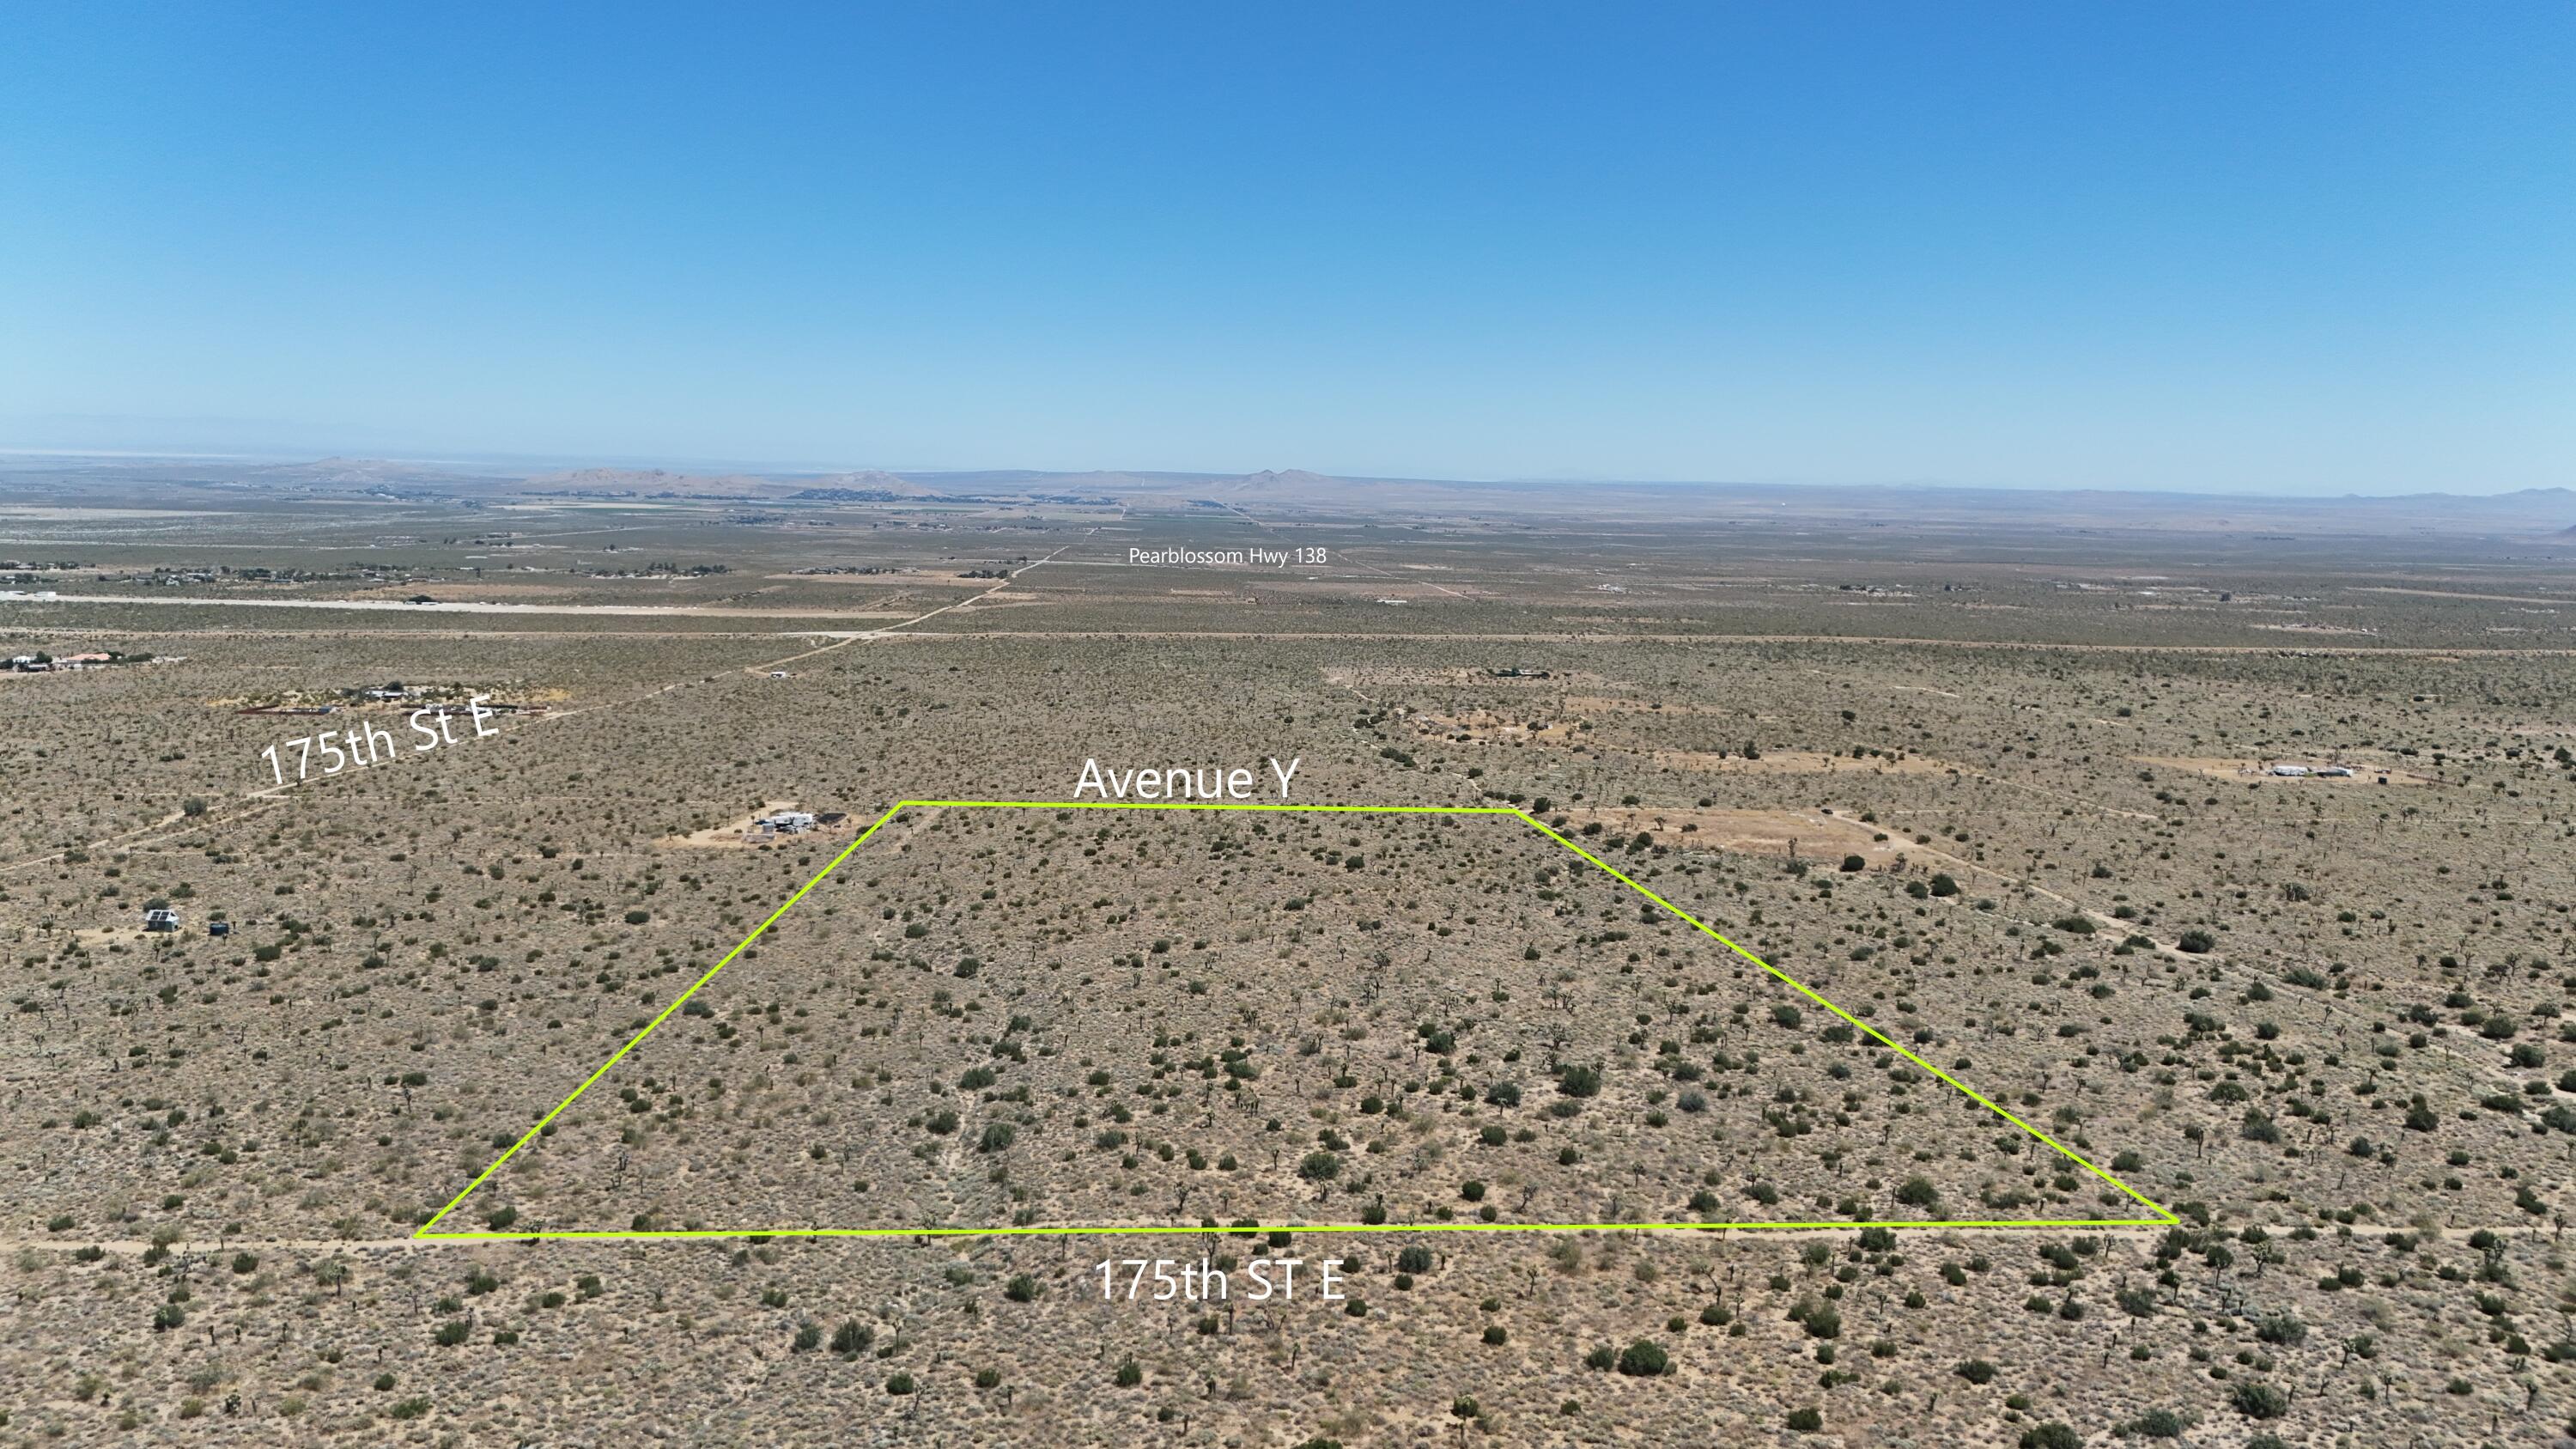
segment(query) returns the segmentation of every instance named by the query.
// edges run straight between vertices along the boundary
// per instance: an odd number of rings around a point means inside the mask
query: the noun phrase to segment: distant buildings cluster
[[[148,655],[132,656],[111,652],[92,651],[58,656],[40,652],[13,656],[7,661],[10,672],[27,673],[69,672],[149,659]]]

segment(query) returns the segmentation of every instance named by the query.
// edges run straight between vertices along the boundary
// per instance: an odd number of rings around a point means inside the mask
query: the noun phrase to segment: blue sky
[[[1334,5],[775,7],[13,5],[0,23],[0,446],[538,455],[924,467],[1288,468],[1427,476],[1902,482],[2332,493],[2576,486],[2576,6],[2550,4]]]

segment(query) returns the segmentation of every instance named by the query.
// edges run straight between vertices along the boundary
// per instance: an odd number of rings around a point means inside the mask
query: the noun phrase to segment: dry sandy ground
[[[1824,808],[1764,810],[1742,809],[1655,810],[1632,808],[1568,812],[1577,827],[1598,820],[1613,837],[1644,831],[1653,834],[1658,842],[1690,850],[1718,850],[1792,858],[1816,859],[1858,854],[1874,869],[1891,868],[1911,847],[1906,839]],[[1596,841],[1584,841],[1587,849],[1603,849]]]
[[[1704,773],[1862,773],[1937,774],[1953,772],[1962,768],[1945,761],[1918,756],[1872,756],[1863,758],[1798,750],[1768,750],[1751,759],[1739,754],[1672,750],[1652,752],[1657,762]]]
[[[1578,715],[1567,719],[1543,719],[1479,709],[1446,715],[1418,711],[1409,717],[1418,733],[1483,740],[1607,748],[1583,739],[1584,716],[1619,714],[1731,714],[1736,712],[1721,706],[1680,706],[1664,708],[1604,696],[1577,696],[1565,701]],[[1646,754],[1659,764],[1704,773],[1806,774],[1863,771],[1874,773],[1929,774],[1956,773],[1963,768],[1949,762],[1918,756],[1873,755],[1862,757],[1801,750],[1769,750],[1750,757],[1735,751],[1656,750]]]

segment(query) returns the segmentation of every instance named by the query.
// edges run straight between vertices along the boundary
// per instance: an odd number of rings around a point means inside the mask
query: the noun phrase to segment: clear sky
[[[925,467],[1288,469],[1432,476],[1910,482],[2301,492],[2487,491],[2576,483],[2576,4],[2549,3],[1531,5],[1526,3],[816,6],[22,4],[0,12],[0,446],[541,455]]]

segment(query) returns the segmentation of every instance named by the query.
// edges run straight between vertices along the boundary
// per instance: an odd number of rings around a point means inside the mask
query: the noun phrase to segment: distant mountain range
[[[1150,509],[1244,511],[1266,519],[1311,516],[1662,518],[1699,525],[1810,520],[1860,528],[1998,519],[2078,528],[2379,535],[2406,530],[2558,540],[2576,538],[2576,491],[2554,486],[2495,495],[2274,497],[2094,490],[2029,490],[1920,485],[1827,485],[1459,480],[1339,477],[1294,468],[1238,474],[1160,471],[966,471],[712,472],[605,466],[539,472],[340,456],[287,464],[223,461],[20,457],[0,468],[0,494],[45,481],[66,485],[149,482],[493,502],[511,499],[647,500],[819,507],[852,503],[1091,504]]]

